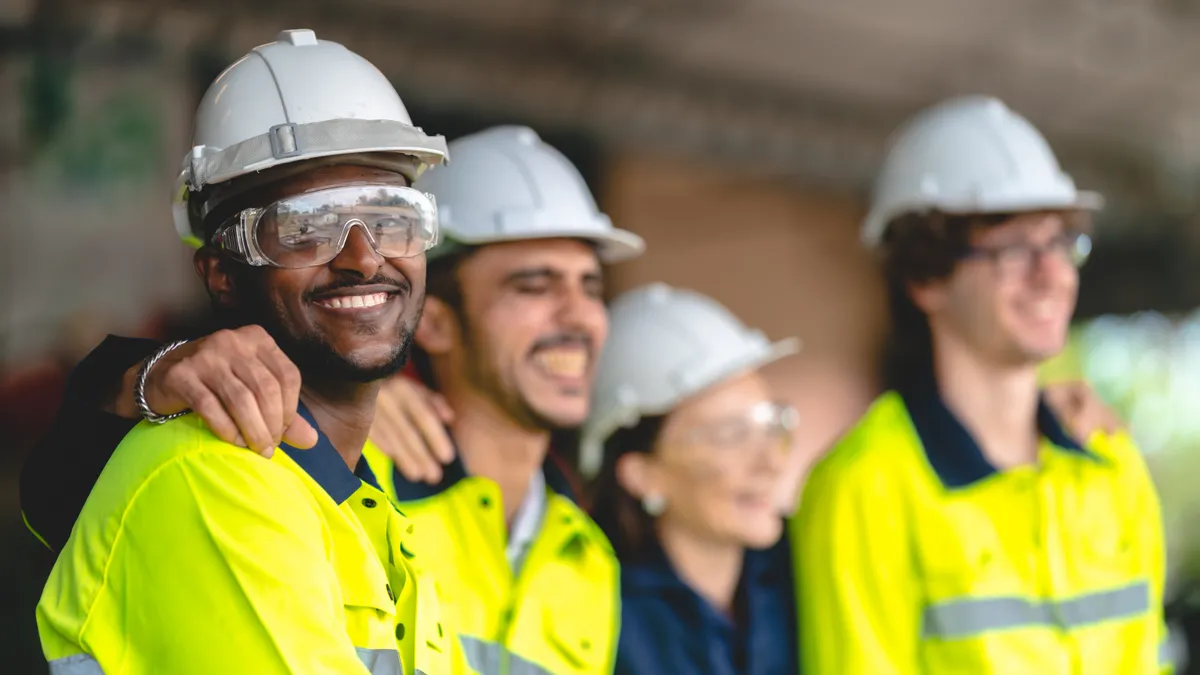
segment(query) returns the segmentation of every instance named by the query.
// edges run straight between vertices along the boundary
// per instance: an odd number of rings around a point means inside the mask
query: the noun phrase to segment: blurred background
[[[887,133],[914,111],[950,94],[992,93],[1026,116],[1047,135],[1079,185],[1105,192],[1110,204],[1099,220],[1093,258],[1085,270],[1075,335],[1069,351],[1047,367],[1046,378],[1086,377],[1128,422],[1147,453],[1164,498],[1174,592],[1186,606],[1190,579],[1200,578],[1200,504],[1191,467],[1200,468],[1200,94],[1200,1],[1005,0],[568,0],[206,0],[0,0],[0,431],[0,648],[6,673],[45,673],[32,613],[51,560],[21,526],[15,480],[24,456],[51,419],[69,369],[107,333],[164,337],[187,332],[204,318],[207,304],[169,219],[169,194],[188,140],[192,110],[212,79],[234,59],[286,28],[309,28],[360,53],[393,79],[418,125],[451,138],[497,123],[528,124],[577,163],[613,221],[648,240],[646,256],[610,270],[612,293],[653,279],[699,289],[773,337],[802,336],[804,353],[768,371],[804,416],[803,450],[815,455],[858,415],[877,392],[876,366],[885,318],[881,280],[857,241],[857,227]]]

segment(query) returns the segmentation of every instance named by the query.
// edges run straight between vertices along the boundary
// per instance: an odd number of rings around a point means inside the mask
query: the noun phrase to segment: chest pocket
[[[986,503],[964,497],[951,499],[921,517],[918,531],[917,556],[930,603],[967,597],[1024,595],[1022,579],[1031,563],[1032,541],[1022,541],[1023,547],[1017,547],[1011,531],[1014,520],[1011,512],[1019,505],[1010,504],[1010,513],[990,507]]]
[[[608,629],[599,630],[594,621],[581,620],[589,616],[595,617],[603,615],[594,607],[590,607],[585,612],[581,606],[576,606],[570,616],[564,616],[568,613],[562,608],[546,607],[543,611],[543,621],[548,645],[553,649],[561,661],[575,672],[584,673],[597,673],[607,655],[606,650],[608,646],[604,634]]]
[[[330,524],[334,543],[332,561],[342,592],[348,634],[357,647],[377,649],[393,646],[392,635],[396,612],[396,589],[384,564],[378,557],[375,550],[361,533],[345,523],[340,527]]]

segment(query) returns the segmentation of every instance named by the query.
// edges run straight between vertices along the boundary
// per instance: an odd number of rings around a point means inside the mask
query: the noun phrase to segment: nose
[[[330,266],[336,270],[351,273],[366,278],[371,278],[379,271],[385,260],[375,249],[363,227],[356,224],[350,227],[345,244],[336,257],[330,262]]]
[[[567,287],[561,292],[557,317],[564,328],[584,331],[592,334],[605,331],[607,324],[607,315],[602,301],[592,295],[582,288],[576,285],[572,285]]]
[[[756,473],[777,476],[785,469],[787,455],[791,452],[794,443],[794,435],[790,432],[772,429],[772,433],[766,434],[760,437],[753,466]]]

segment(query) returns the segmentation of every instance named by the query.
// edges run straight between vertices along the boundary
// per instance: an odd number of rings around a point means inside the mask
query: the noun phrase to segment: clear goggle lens
[[[360,227],[377,253],[384,258],[401,258],[419,255],[437,243],[438,224],[436,205],[433,196],[408,187],[389,185],[356,185],[312,191],[278,201],[263,209],[247,209],[236,214],[220,228],[214,238],[216,244],[254,265],[269,265],[287,268],[299,268],[323,265],[336,258],[343,248],[353,227]]]

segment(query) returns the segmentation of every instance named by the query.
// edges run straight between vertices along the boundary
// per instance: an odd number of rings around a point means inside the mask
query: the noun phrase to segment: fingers
[[[176,368],[164,374],[163,388],[175,393],[183,403],[183,407],[189,408],[203,420],[214,433],[225,442],[245,447],[245,442],[236,423],[226,411],[224,405],[213,391],[200,379],[200,375],[192,368]]]
[[[310,447],[316,443],[316,431],[296,414],[301,384],[299,372],[260,326],[248,326],[234,330],[220,331],[180,348],[158,363],[148,376],[146,388],[148,403],[179,409],[190,408],[223,440],[245,446],[268,457],[285,436],[296,442],[296,447]],[[167,408],[159,414],[173,412]]]
[[[318,434],[315,428],[305,419],[299,415],[294,415],[291,421],[285,429],[283,433],[282,441],[295,448],[302,449],[309,449],[316,445],[318,438]]]
[[[416,427],[422,438],[422,445],[428,449],[432,459],[441,464],[448,464],[453,460],[455,453],[453,444],[445,425],[445,416],[437,410],[437,405],[410,406],[404,411],[412,425]],[[449,407],[441,397],[435,394],[431,394],[425,401],[433,405],[433,398],[441,399],[442,403],[448,411]],[[441,469],[437,467],[438,480],[440,480]]]
[[[428,394],[428,399],[433,408],[444,425],[448,425],[454,421],[455,416],[453,411],[445,397],[440,394],[427,390]]]
[[[210,378],[206,383],[217,395],[225,409],[234,419],[249,448],[258,453],[273,447],[273,436],[266,420],[257,397],[252,389],[253,383],[248,384],[240,379],[231,367],[227,370],[216,370],[209,373]],[[282,427],[278,433],[282,437]]]
[[[441,469],[425,445],[417,428],[406,412],[406,406],[412,403],[397,394],[397,390],[389,387],[382,391],[378,400],[374,424],[371,437],[380,448],[393,462],[397,469],[409,481],[438,482],[441,477]]]

